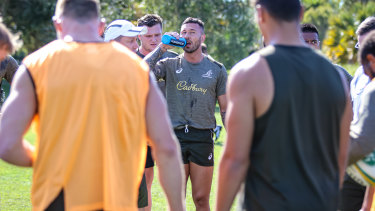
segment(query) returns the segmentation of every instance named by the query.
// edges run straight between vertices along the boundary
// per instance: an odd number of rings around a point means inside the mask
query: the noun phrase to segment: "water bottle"
[[[177,47],[179,47],[183,48],[186,44],[186,39],[185,39],[181,37],[178,39],[177,39],[174,37],[170,35],[165,34],[165,35],[162,36],[162,43],[165,44]]]

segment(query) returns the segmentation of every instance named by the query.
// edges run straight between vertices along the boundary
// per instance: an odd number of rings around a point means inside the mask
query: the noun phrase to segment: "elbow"
[[[242,171],[248,168],[250,162],[248,158],[241,158],[234,156],[226,155],[224,154],[220,163],[220,168],[221,168],[226,171],[233,172],[237,172]]]
[[[170,143],[168,144],[164,144],[157,146],[153,147],[155,148],[156,157],[160,157],[168,159],[173,159],[177,157],[179,157],[178,149],[178,145],[177,145],[176,141],[172,140],[166,143]]]
[[[1,160],[7,161],[7,159],[11,153],[11,148],[9,146],[2,144],[0,147],[0,159],[3,159]]]
[[[166,157],[171,158],[178,156],[178,155],[177,151],[178,152],[176,144],[170,144],[172,145],[168,146],[161,147],[160,152],[162,154]]]

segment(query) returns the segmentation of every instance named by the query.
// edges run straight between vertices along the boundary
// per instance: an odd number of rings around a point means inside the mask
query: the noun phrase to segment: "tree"
[[[14,33],[20,33],[20,38],[23,42],[23,46],[16,56],[20,59],[27,54],[36,50],[43,45],[51,41],[56,37],[51,19],[53,15],[55,4],[55,0],[3,0],[0,9],[0,16],[2,17],[3,21],[10,29]]]
[[[340,63],[356,63],[357,51],[354,47],[357,41],[355,31],[358,26],[366,17],[375,15],[375,2],[366,0],[327,0],[304,0],[303,2],[305,6],[305,13],[303,21],[304,22],[312,23],[316,25],[320,33],[320,39],[323,40],[323,51],[332,61]]]
[[[102,15],[110,22],[116,19],[127,19],[135,23],[137,19],[147,13],[156,13],[163,17],[165,21],[165,31],[179,31],[181,23],[185,18],[190,16],[201,18],[206,24],[205,31],[207,35],[206,43],[210,54],[219,61],[225,64],[228,69],[241,59],[247,56],[250,51],[258,47],[259,33],[258,33],[253,20],[253,10],[251,9],[247,0],[172,0],[168,1],[152,0],[101,0]],[[3,22],[14,32],[19,32],[24,44],[22,50],[23,54],[27,54],[39,48],[52,40],[56,38],[51,19],[54,12],[55,0],[1,0],[5,2],[0,7],[0,14],[3,18]]]
[[[331,15],[334,14],[334,8],[339,5],[338,4],[334,2],[330,1],[320,0],[305,0],[304,3],[305,11],[303,21],[303,23],[311,23],[317,26],[319,33],[320,39],[324,40],[329,25],[328,21]]]
[[[172,0],[168,1],[150,0],[145,0],[143,5],[146,13],[157,13],[164,19],[165,31],[175,31],[179,32],[182,21],[188,17],[197,17],[201,19],[205,22],[206,43],[208,47],[208,53],[216,59],[221,62],[229,69],[237,62],[247,56],[251,50],[259,47],[258,41],[260,37],[253,19],[253,10],[250,8],[249,1],[245,0],[194,0]]]
[[[357,61],[357,51],[354,47],[357,42],[357,38],[355,32],[359,24],[367,17],[375,15],[375,2],[365,1],[357,1],[350,0],[346,1],[343,1],[341,5],[337,10],[335,16],[331,16],[329,20],[329,27],[327,36],[323,43],[325,44],[323,50],[329,58],[336,62],[343,63],[353,63]]]

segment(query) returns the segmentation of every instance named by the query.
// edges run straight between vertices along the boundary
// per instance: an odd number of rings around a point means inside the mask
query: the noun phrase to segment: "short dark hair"
[[[300,14],[302,7],[300,0],[252,0],[254,6],[259,4],[263,6],[269,12],[271,16],[278,20],[286,21],[289,22],[297,20],[299,20]]]
[[[304,33],[316,33],[319,37],[319,33],[317,28],[314,24],[308,23],[303,23],[305,24],[301,24],[301,32]]]
[[[375,30],[375,17],[373,16],[366,18],[358,27],[356,31],[357,36],[358,35],[362,35],[361,36],[373,30]]]
[[[363,65],[368,63],[369,62],[366,57],[369,54],[371,54],[375,56],[375,31],[371,31],[366,37],[360,47],[358,56],[359,62]]]
[[[202,30],[203,34],[204,32],[204,22],[198,18],[189,17],[187,18],[183,21],[182,25],[190,23],[198,24]]]
[[[92,19],[97,18],[100,16],[100,5],[99,0],[58,0],[57,4],[56,5],[55,16],[59,17],[62,16],[69,17],[74,19],[77,21],[81,22],[85,22]]]
[[[138,19],[137,24],[139,26],[144,26],[151,27],[157,24],[160,24],[161,28],[163,26],[162,24],[163,20],[159,15],[155,14],[147,14],[142,17]]]
[[[6,27],[4,24],[0,23],[0,48],[3,48],[5,46],[9,54],[14,52],[14,40],[13,36],[10,32]]]

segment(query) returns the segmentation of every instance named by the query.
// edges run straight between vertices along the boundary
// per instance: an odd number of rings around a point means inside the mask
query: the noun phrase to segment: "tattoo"
[[[222,121],[225,128],[225,119],[226,111],[220,113],[221,115]]]
[[[149,53],[144,59],[148,64],[150,68],[150,70],[154,71],[156,64],[162,56],[166,51],[166,49],[162,47],[158,46],[155,50]]]

